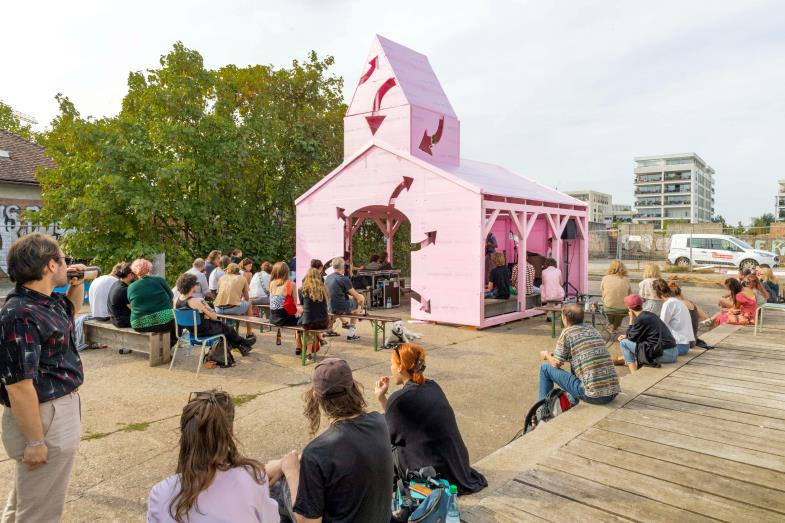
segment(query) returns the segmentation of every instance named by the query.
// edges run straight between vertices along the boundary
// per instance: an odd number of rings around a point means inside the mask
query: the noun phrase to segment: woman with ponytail
[[[274,486],[285,504],[290,492],[295,496],[298,488],[299,459],[293,450],[282,459],[273,461],[264,466],[260,462],[241,456],[233,430],[234,406],[228,393],[216,390],[193,393],[183,410],[180,423],[180,448],[176,475],[168,477],[154,486],[149,495],[147,521],[173,523],[220,521],[235,521],[267,523],[280,521],[278,502],[270,497],[270,485]],[[290,514],[291,506],[281,512]],[[282,485],[285,474],[287,486]]]
[[[475,493],[488,485],[481,473],[471,468],[468,451],[462,439],[453,410],[443,391],[436,382],[425,377],[425,350],[417,345],[406,343],[391,353],[391,376],[383,376],[376,382],[375,394],[385,414],[393,448],[393,460],[397,477],[403,477],[407,470],[417,470],[426,466],[433,466],[441,478],[457,486],[459,494]],[[387,398],[387,391],[391,382],[402,387]]]

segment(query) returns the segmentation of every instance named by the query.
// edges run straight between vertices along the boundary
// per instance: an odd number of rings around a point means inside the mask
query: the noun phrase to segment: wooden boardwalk
[[[671,373],[598,421],[591,424],[553,452],[538,459],[536,466],[521,472],[465,512],[462,519],[469,523],[492,521],[726,521],[785,522],[785,331],[770,329],[754,338],[749,328],[730,333],[714,350],[706,351]]]

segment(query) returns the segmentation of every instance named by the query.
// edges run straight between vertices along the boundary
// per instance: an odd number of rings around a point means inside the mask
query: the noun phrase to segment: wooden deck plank
[[[690,513],[635,494],[613,488],[550,468],[543,467],[525,472],[516,477],[516,481],[554,493],[599,510],[638,521],[660,520],[665,521],[712,521],[705,517]]]
[[[577,521],[618,522],[627,520],[610,513],[536,487],[516,481],[510,481],[491,495],[483,500],[482,507],[493,510],[493,514],[505,516],[511,521],[539,520],[556,521]]]
[[[747,347],[733,346],[722,346],[721,354],[734,356],[735,357],[747,357],[755,359],[762,359],[771,360],[781,364],[785,359],[785,351],[779,350],[756,349]]]
[[[686,385],[677,381],[671,381],[663,380],[655,386],[648,390],[658,391],[663,389],[669,390],[702,396],[705,396],[739,402],[748,402],[757,405],[785,411],[785,406],[781,401],[738,393],[720,390],[710,384],[698,383],[693,383]]]
[[[754,370],[772,374],[782,375],[785,380],[785,365],[780,365],[763,360],[753,360],[745,358],[735,358],[727,356],[714,355],[716,349],[698,357],[702,363],[710,363],[727,367]]]
[[[654,427],[691,437],[695,437],[710,441],[722,442],[776,456],[781,456],[785,465],[785,433],[776,430],[758,427],[712,418],[704,418],[693,414],[659,408],[639,403],[636,407],[619,409],[607,418]]]
[[[781,341],[779,345],[766,341],[757,341],[753,339],[745,339],[744,340],[732,341],[723,341],[719,346],[724,350],[728,349],[739,350],[746,350],[776,355],[785,352],[785,347],[782,346]]]
[[[781,393],[759,390],[748,387],[741,383],[737,385],[728,385],[712,380],[710,381],[701,381],[696,384],[702,388],[722,392],[726,392],[736,394],[747,397],[754,401],[758,401],[762,399],[772,400],[777,402],[785,408],[785,394]],[[683,378],[679,375],[675,373],[661,381],[659,385],[677,384],[685,388],[690,388],[697,383],[687,377]]]
[[[785,473],[759,467],[704,453],[652,441],[638,436],[646,433],[642,428],[633,435],[629,435],[595,428],[591,428],[579,437],[581,439],[607,446],[611,449],[617,449],[637,454],[655,457],[660,460],[681,465],[755,485],[780,493],[779,495],[785,497]]]
[[[511,517],[503,513],[498,513],[489,508],[480,505],[461,510],[461,521],[464,523],[513,523],[533,521],[538,522],[549,521],[524,512],[522,514]]]
[[[707,440],[693,435],[689,435],[663,430],[659,427],[655,427],[618,420],[605,419],[596,425],[597,428],[608,431],[646,439],[659,443],[740,462],[785,473],[785,459],[771,454],[727,443],[723,441]]]
[[[685,371],[694,374],[699,374],[708,377],[719,377],[754,383],[763,384],[781,385],[785,384],[785,380],[774,377],[767,376],[757,371],[751,371],[743,369],[736,369],[714,365],[704,364],[696,361],[691,363],[678,371],[680,373]]]
[[[712,473],[669,462],[653,457],[622,451],[608,452],[608,447],[577,438],[563,448],[568,453],[624,470],[703,492],[713,497],[725,498],[738,502],[733,504],[732,511],[741,510],[750,517],[765,519],[775,518],[781,520],[785,512],[785,496],[782,491],[765,488]],[[749,511],[748,505],[752,505],[763,511]],[[772,512],[779,512],[776,517]]]
[[[662,408],[691,413],[707,417],[739,422],[751,425],[769,428],[785,432],[785,420],[740,412],[728,409],[665,398],[645,394],[637,397],[632,403],[641,403]]]
[[[785,380],[778,383],[764,383],[748,380],[743,380],[736,377],[708,376],[704,373],[700,372],[693,372],[692,366],[686,366],[673,374],[672,377],[686,380],[702,382],[708,382],[721,385],[738,387],[742,387],[753,390],[785,394]]]
[[[785,420],[785,410],[777,409],[756,405],[730,394],[733,399],[725,399],[716,397],[716,393],[709,390],[701,390],[693,389],[692,394],[685,393],[662,388],[655,387],[647,390],[645,395],[653,396],[702,405],[712,406],[733,411],[758,415],[777,420]]]
[[[687,488],[595,461],[567,452],[563,449],[542,465],[592,482],[596,485],[604,485],[618,491],[637,495],[660,504],[685,511],[677,520],[704,520],[731,513],[738,515],[738,507],[728,500],[722,500],[691,488]]]

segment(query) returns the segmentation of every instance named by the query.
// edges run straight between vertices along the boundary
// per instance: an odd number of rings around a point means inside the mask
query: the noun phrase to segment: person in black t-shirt
[[[314,370],[312,386],[305,394],[305,414],[309,421],[312,436],[319,430],[322,411],[332,423],[329,428],[310,442],[303,450],[297,479],[287,475],[287,483],[295,487],[291,493],[291,499],[295,500],[293,510],[296,521],[316,521],[342,523],[358,522],[369,523],[388,523],[391,518],[393,468],[389,434],[384,417],[378,412],[367,412],[360,386],[353,378],[351,369],[346,361],[338,358],[328,358],[318,363]]]
[[[128,285],[136,280],[136,276],[131,269],[131,264],[123,262],[116,273],[118,281],[113,284],[108,295],[108,305],[111,323],[116,327],[121,328],[130,328],[130,313],[131,315],[130,304],[127,294]]]
[[[510,295],[511,277],[510,272],[505,262],[504,253],[494,253],[490,255],[492,261],[495,266],[490,272],[485,295],[486,298],[509,299]]]
[[[643,310],[643,299],[638,294],[629,294],[624,300],[632,318],[626,334],[618,337],[622,356],[613,362],[618,365],[627,365],[632,373],[636,371],[641,364],[653,366],[658,366],[663,363],[672,363],[676,361],[678,354],[676,342],[669,328],[658,316],[651,312]]]

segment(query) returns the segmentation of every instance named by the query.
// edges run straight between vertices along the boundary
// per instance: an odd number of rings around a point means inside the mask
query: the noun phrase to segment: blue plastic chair
[[[198,311],[191,309],[173,309],[175,322],[175,327],[178,334],[178,342],[175,346],[170,365],[170,372],[174,363],[177,351],[180,345],[181,331],[181,327],[192,327],[193,331],[193,335],[188,336],[191,347],[200,345],[200,354],[196,373],[198,378],[198,375],[203,363],[204,357],[208,350],[208,346],[218,340],[222,340],[224,347],[224,361],[228,361],[227,341],[224,335],[213,335],[206,337],[199,337],[198,332],[198,327],[201,323],[201,317]]]

